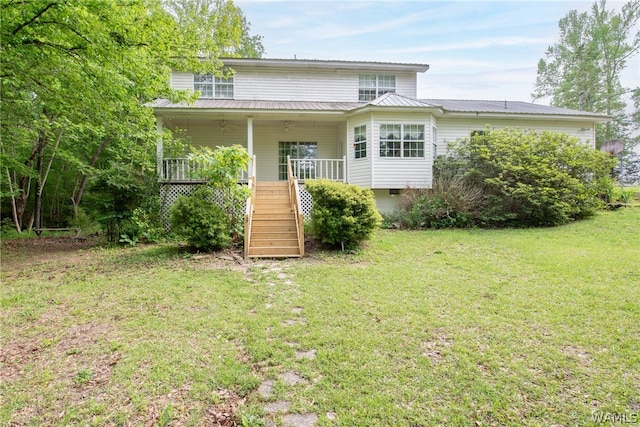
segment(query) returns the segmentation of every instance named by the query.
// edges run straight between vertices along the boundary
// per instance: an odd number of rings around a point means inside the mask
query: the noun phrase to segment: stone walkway
[[[257,391],[258,394],[264,402],[265,427],[276,427],[279,421],[283,427],[315,427],[319,419],[318,415],[314,413],[290,413],[291,402],[284,400],[277,400],[274,396],[274,388],[283,386],[288,389],[310,385],[310,380],[293,371],[287,371],[277,366],[269,368],[277,372],[276,378],[266,379],[262,382]],[[292,280],[292,276],[285,271],[287,267],[279,263],[257,263],[255,271],[274,279],[266,284],[272,291],[269,295],[269,299],[265,304],[265,309],[273,309],[274,304],[273,300],[275,292],[287,290],[292,291],[297,291],[298,287]],[[304,326],[308,323],[303,315],[305,307],[293,306],[290,310],[291,316],[281,324],[286,327],[299,325]],[[294,342],[286,342],[289,346],[296,349],[294,354],[295,360],[316,360],[316,349],[297,349],[298,344]],[[329,420],[335,420],[336,416],[332,413],[325,414]]]

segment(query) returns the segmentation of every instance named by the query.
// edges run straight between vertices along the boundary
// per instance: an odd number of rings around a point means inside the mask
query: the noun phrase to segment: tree
[[[171,90],[169,82],[170,69],[194,69],[201,72],[217,72],[220,68],[219,56],[242,48],[249,27],[240,10],[230,1],[219,0],[212,3],[204,30],[198,31],[198,20],[191,26],[183,26],[162,0],[129,0],[125,2],[95,0],[64,2],[52,0],[34,0],[30,1],[0,0],[2,19],[0,35],[3,64],[0,74],[0,160],[2,164],[1,196],[4,212],[10,211],[17,231],[39,225],[42,212],[53,212],[54,200],[60,211],[76,213],[93,179],[99,175],[101,182],[138,182],[143,175],[153,173],[156,135],[153,113],[147,103],[159,97],[188,101],[194,94]],[[185,7],[207,3],[202,0],[181,0]],[[118,186],[119,191],[139,191],[139,186]],[[259,40],[251,37],[259,54]]]
[[[631,90],[622,86],[620,76],[630,58],[640,51],[640,32],[636,29],[640,18],[640,0],[632,0],[624,4],[619,14],[606,8],[606,0],[598,0],[592,5],[590,13],[579,13],[574,9],[559,21],[560,40],[548,48],[543,59],[539,61],[537,78],[532,96],[535,99],[550,97],[552,105],[606,114],[613,116],[613,121],[604,125],[599,125],[597,133],[597,146],[607,140],[615,138],[626,140],[628,145],[631,120],[625,109]]]

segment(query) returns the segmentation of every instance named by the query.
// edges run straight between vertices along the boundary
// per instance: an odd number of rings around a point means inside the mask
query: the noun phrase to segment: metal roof
[[[173,103],[167,99],[158,99],[150,105],[154,108],[163,109],[190,109],[197,110],[208,109],[231,110],[274,110],[317,111],[329,111],[346,112],[361,106],[363,103],[334,102],[294,101],[276,101],[254,100],[230,100],[208,99],[200,99],[191,104],[185,102]]]
[[[427,64],[365,61],[331,60],[305,59],[289,59],[267,58],[221,58],[223,64],[230,67],[239,66],[281,68],[310,68],[343,69],[347,69],[369,71],[402,71],[425,72],[431,67]]]
[[[441,107],[445,112],[476,113],[490,113],[513,114],[546,115],[583,116],[590,117],[608,118],[603,114],[563,108],[519,101],[477,100],[428,99],[420,99],[422,101],[432,105]]]
[[[441,114],[475,114],[479,113],[501,115],[554,116],[562,116],[578,118],[595,118],[603,120],[611,119],[607,115],[596,113],[518,101],[476,100],[428,99],[415,99],[393,93],[387,93],[370,102],[331,102],[307,101],[234,100],[200,99],[190,104],[185,102],[173,103],[167,99],[159,99],[150,104],[156,110],[199,110],[256,111],[278,111],[282,112],[291,111],[325,112],[330,113],[345,113],[368,107],[428,109],[438,109]]]
[[[434,106],[425,101],[407,97],[394,93],[385,93],[376,99],[366,104],[360,104],[360,106],[365,105],[379,106],[388,107],[416,107],[421,108]]]

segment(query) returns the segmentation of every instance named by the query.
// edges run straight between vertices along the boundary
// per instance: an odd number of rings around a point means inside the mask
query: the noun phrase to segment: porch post
[[[163,178],[163,118],[157,115],[156,119],[157,131],[158,135],[157,140],[156,154],[157,170],[158,177],[161,181]]]
[[[254,153],[253,150],[253,118],[248,116],[247,121],[247,150],[250,156],[252,157]]]

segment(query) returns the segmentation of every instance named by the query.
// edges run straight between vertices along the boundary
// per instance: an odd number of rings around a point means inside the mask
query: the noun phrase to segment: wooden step
[[[276,226],[270,223],[257,223],[253,222],[252,229],[251,233],[268,233],[291,233],[289,232],[297,233],[297,228],[295,223],[280,224]]]
[[[294,247],[274,247],[250,248],[249,253],[249,257],[300,257],[300,252],[297,245]]]
[[[295,222],[295,218],[294,213],[290,211],[286,212],[263,212],[265,211],[255,212],[254,210],[253,222],[262,220],[266,221],[271,220],[286,220]]]
[[[259,181],[256,185],[254,200],[254,210],[250,234],[250,245],[248,253],[249,257],[275,258],[288,257],[300,257],[300,249],[298,245],[298,238],[295,214],[291,207],[289,185],[287,181]]]
[[[287,231],[271,231],[273,230],[265,231],[256,231],[254,230],[251,234],[251,240],[257,240],[280,239],[292,239],[297,240],[297,233],[295,230]]]
[[[251,248],[266,247],[298,247],[298,242],[297,238],[289,239],[257,239],[252,236],[250,246]]]

